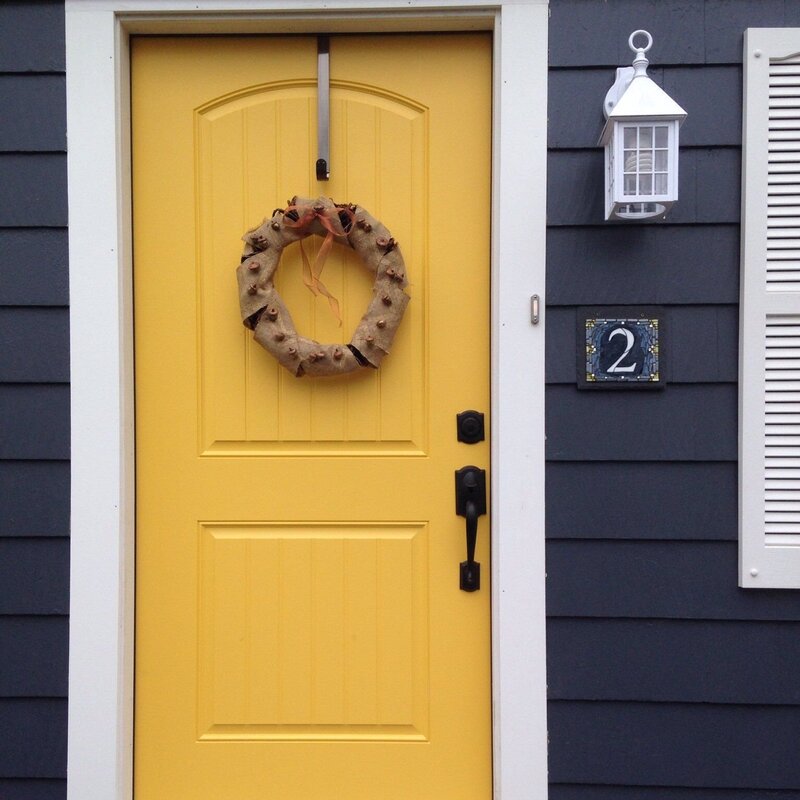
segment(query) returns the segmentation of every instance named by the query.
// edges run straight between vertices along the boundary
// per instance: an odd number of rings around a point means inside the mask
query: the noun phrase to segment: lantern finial
[[[646,76],[649,62],[644,54],[652,47],[653,41],[652,36],[648,31],[640,29],[633,32],[628,39],[628,43],[631,50],[636,54],[633,63],[635,77]],[[634,39],[639,35],[643,35],[647,40],[646,46],[638,46],[634,44]]]

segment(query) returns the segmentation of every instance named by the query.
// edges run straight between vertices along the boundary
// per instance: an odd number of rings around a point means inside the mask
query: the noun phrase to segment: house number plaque
[[[664,370],[664,309],[649,307],[595,307],[578,309],[577,322],[577,384],[579,389],[646,389],[661,388],[665,385]]]

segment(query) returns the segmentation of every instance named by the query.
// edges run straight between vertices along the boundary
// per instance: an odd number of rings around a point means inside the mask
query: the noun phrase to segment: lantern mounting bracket
[[[633,79],[635,72],[634,67],[619,67],[616,71],[616,80],[606,94],[603,108],[604,114],[607,120],[609,115],[627,89]]]
[[[649,62],[645,55],[651,48],[653,43],[652,35],[647,30],[639,29],[630,34],[628,41],[629,48],[636,54],[632,66],[617,68],[615,82],[606,94],[603,108],[606,119],[619,101],[635,76],[640,75],[646,76]],[[634,44],[635,38],[640,35],[646,37],[646,44],[640,47]]]

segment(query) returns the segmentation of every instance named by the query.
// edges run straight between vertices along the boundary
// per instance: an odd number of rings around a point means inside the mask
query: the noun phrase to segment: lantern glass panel
[[[665,125],[646,124],[622,125],[623,141],[623,168],[624,176],[623,195],[628,196],[650,197],[668,194],[669,180],[669,127]]]

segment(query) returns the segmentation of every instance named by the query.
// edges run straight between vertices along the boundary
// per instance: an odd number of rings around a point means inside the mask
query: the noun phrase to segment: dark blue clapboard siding
[[[67,308],[40,307],[36,308],[0,307],[0,341],[4,344],[0,352],[0,382],[29,382],[43,383],[66,382],[69,378],[69,313]]]
[[[739,65],[724,66],[697,66],[648,69],[648,75],[671,96],[680,98],[680,104],[689,114],[679,133],[682,147],[699,146],[739,146],[741,142],[741,115],[742,71]],[[608,68],[550,70],[548,94],[551,112],[557,109],[558,113],[551,113],[548,134],[548,146],[552,148],[596,148],[605,120],[602,111],[602,102],[596,102],[596,98],[603,98],[610,85]],[[587,113],[587,106],[582,103],[564,104],[561,97],[578,97],[595,98],[594,113]],[[721,94],[736,101],[720,104],[710,103],[709,98]]]
[[[69,387],[65,385],[0,384],[0,418],[4,423],[0,428],[0,459],[64,459],[69,457]]]
[[[0,105],[5,120],[14,120],[14,124],[0,125],[0,151],[64,151],[66,147],[66,119],[65,80],[64,75],[6,74],[0,76]]]
[[[724,541],[613,541],[585,540],[549,540],[547,544],[547,609],[550,616],[584,617],[746,620],[800,620],[800,593],[789,590],[741,590],[737,588],[737,543]],[[757,658],[758,654],[743,649],[737,656],[743,660]],[[647,527],[647,519],[642,519],[642,527]]]
[[[549,63],[551,67],[570,66],[594,66],[601,65],[615,67],[631,63],[632,56],[627,46],[628,34],[639,28],[646,27],[652,34],[658,44],[658,64],[704,63],[704,3],[681,0],[615,0],[608,2],[601,0],[551,0],[550,13]]]
[[[0,2],[0,295],[0,576],[0,800],[64,800],[66,793],[69,549],[69,360],[67,238],[65,56],[63,2],[59,1]]]
[[[68,613],[69,561],[69,540],[65,538],[15,538],[5,537],[0,539],[0,615],[62,615]]]
[[[800,662],[800,622],[721,622],[674,620],[642,620],[555,618],[548,622],[548,687],[551,700],[615,700],[745,704],[800,705],[800,683],[797,679],[797,666]],[[742,652],[758,654],[756,658],[741,659]]]
[[[551,784],[549,796],[549,800],[800,800],[800,791],[751,789],[715,789],[672,787],[635,787],[615,785],[605,786],[598,786],[574,784]]]
[[[672,306],[666,313],[667,342],[661,354],[669,383],[737,382],[738,377],[738,307],[719,306]],[[576,383],[576,359],[569,360],[566,355],[577,350],[577,310],[570,307],[556,307],[548,311],[546,350],[546,379],[548,383]],[[2,326],[2,311],[0,311],[0,326]]]
[[[679,201],[667,216],[670,226],[683,223],[735,223],[739,221],[740,209],[740,149],[734,147],[706,148],[682,148],[679,175]],[[603,151],[597,147],[585,150],[552,150],[548,160],[548,193],[547,210],[548,226],[604,224]]]
[[[800,25],[800,5],[794,0],[719,0],[706,0],[706,61],[711,61],[740,63],[743,43],[742,33],[746,27],[790,27]]]
[[[737,390],[734,384],[684,384],[668,386],[664,391],[613,392],[597,390],[577,391],[574,386],[548,386],[546,413],[546,453],[549,460],[636,460],[715,461],[736,459]],[[573,351],[563,357],[575,358]]]
[[[69,498],[70,486],[69,461],[0,461],[0,537],[48,537],[69,536]]]
[[[550,777],[555,782],[706,787],[758,787],[776,789],[800,789],[800,759],[797,754],[800,737],[800,714],[795,706],[740,706],[693,704],[551,701],[549,705]]]
[[[66,729],[67,703],[66,699],[44,698],[18,698],[14,699],[0,699],[0,730],[3,734],[0,738],[0,774],[8,778],[60,778],[66,775]]]
[[[0,72],[63,72],[65,64],[64,29],[64,10],[62,0],[36,0],[24,2],[5,0],[0,6]]]
[[[0,616],[0,697],[67,697],[68,621],[66,617]]]
[[[742,35],[746,27],[800,24],[800,2],[742,0],[551,0],[550,39],[547,280],[547,464],[546,496],[550,800],[800,800],[800,691],[796,677],[800,643],[800,592],[737,589],[737,413]],[[596,143],[603,125],[602,102],[617,67],[631,64],[628,35],[639,27],[654,34],[651,76],[690,113],[681,133],[680,198],[664,222],[648,226],[603,223],[603,155]],[[668,385],[661,394],[576,391],[577,306],[663,304],[667,321],[665,363]]]
[[[737,465],[732,462],[663,462],[550,462],[546,471],[546,530],[548,538],[696,540],[737,540]]]
[[[739,300],[738,280],[739,262],[739,227],[733,224],[680,226],[662,224],[629,226],[608,224],[585,227],[549,228],[547,234],[547,305],[578,305],[639,303],[668,304],[737,304]]]
[[[800,26],[800,4],[792,0],[657,0],[550,0],[551,18],[550,23],[549,62],[552,67],[605,66],[613,68],[631,63],[627,40],[632,31],[644,27],[653,34],[656,44],[651,55],[655,64],[741,64],[743,30],[748,27]]]
[[[65,226],[67,222],[66,169],[66,153],[0,153],[0,226]]]
[[[23,780],[10,779],[6,780],[0,779],[0,797],[4,800],[62,800],[66,795],[66,781],[62,779],[40,780],[27,779]]]
[[[67,231],[63,228],[50,229],[44,228],[0,228],[0,305],[62,306],[68,304]]]

